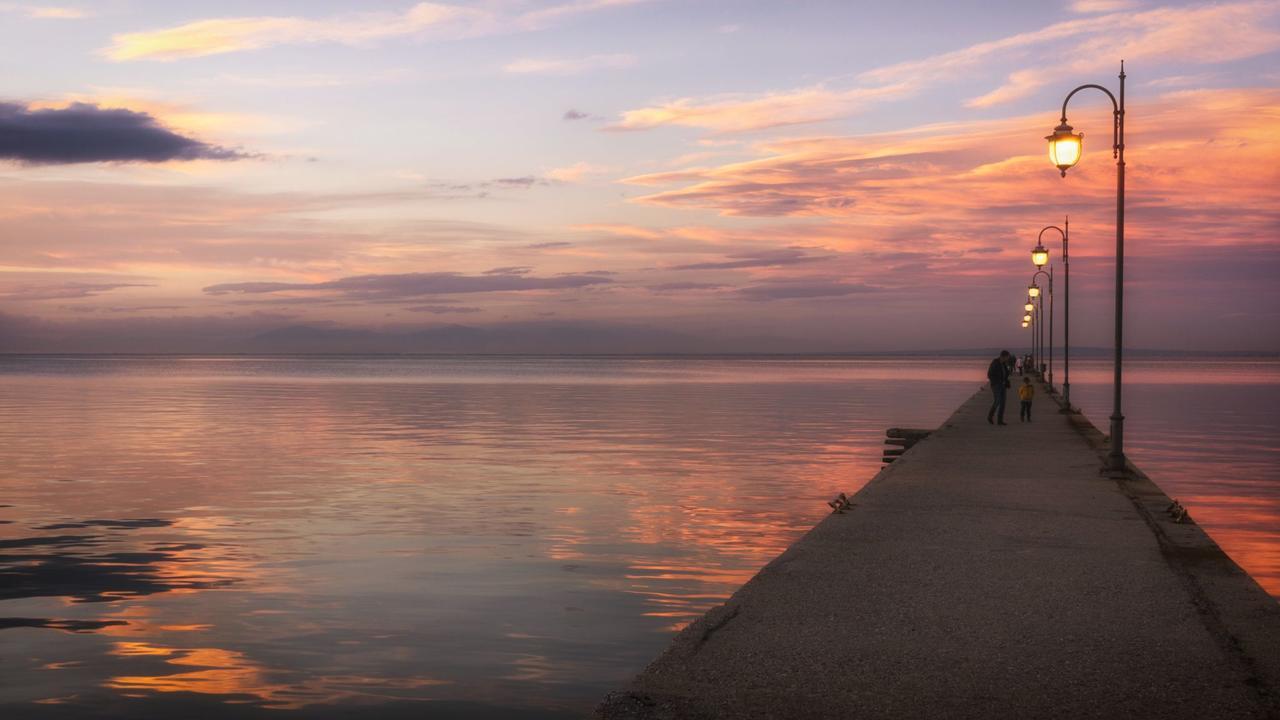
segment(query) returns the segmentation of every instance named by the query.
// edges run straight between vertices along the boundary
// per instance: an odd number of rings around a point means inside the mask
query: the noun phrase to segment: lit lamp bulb
[[[1024,320],[1021,324],[1022,329],[1023,328],[1028,328],[1029,326],[1029,322]]]
[[[1037,268],[1041,268],[1048,262],[1049,256],[1049,251],[1039,243],[1032,251],[1032,257],[1033,263]]]
[[[1028,294],[1030,298],[1035,298],[1040,296],[1040,289],[1037,285],[1033,284],[1028,287]]]
[[[1026,314],[1028,315],[1024,315],[1023,321],[1029,323],[1032,319],[1031,314]]]
[[[1082,134],[1076,134],[1072,132],[1073,128],[1065,122],[1065,117],[1061,124],[1055,128],[1054,133],[1045,138],[1049,143],[1049,156],[1052,163],[1060,170],[1063,177],[1065,177],[1066,171],[1079,162],[1082,152]]]
[[[1034,310],[1034,305],[1030,302],[1029,302],[1024,305],[1024,310],[1028,312],[1028,313]]]

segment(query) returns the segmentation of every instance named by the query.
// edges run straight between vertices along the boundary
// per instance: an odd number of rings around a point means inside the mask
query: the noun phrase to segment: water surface
[[[435,358],[0,358],[0,455],[4,469],[0,515],[0,703],[23,716],[355,717],[374,709],[383,717],[574,717],[659,653],[673,632],[725,597],[826,513],[825,499],[858,488],[878,470],[886,426],[935,426],[980,385],[986,360]],[[1280,365],[1234,362],[1210,367],[1138,362],[1131,371],[1129,436],[1132,456],[1274,592],[1280,591],[1280,487],[1276,459]],[[1078,401],[1092,415],[1105,419],[1108,377],[1104,363],[1078,363],[1072,374]]]

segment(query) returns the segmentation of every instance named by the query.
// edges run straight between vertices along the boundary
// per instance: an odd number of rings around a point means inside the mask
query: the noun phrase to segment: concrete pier
[[[606,718],[1280,718],[1280,606],[1190,521],[1178,522],[1167,510],[1172,501],[1135,467],[1130,479],[1112,480],[1099,472],[1106,439],[1080,415],[1064,414],[1039,385],[1032,424],[1019,424],[1015,393],[1002,428],[985,422],[990,390],[980,390],[936,431],[907,451],[853,497],[850,509],[825,519],[730,598],[680,633],[665,652],[626,688],[610,694],[597,713]]]

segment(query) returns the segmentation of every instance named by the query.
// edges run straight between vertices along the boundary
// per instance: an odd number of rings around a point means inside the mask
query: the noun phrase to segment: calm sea
[[[885,428],[935,425],[978,388],[986,370],[983,358],[933,360],[452,358],[8,358],[0,366],[0,713],[7,717],[236,717],[575,717],[642,668],[681,626],[721,600],[827,513],[830,496],[858,488],[878,470]],[[1280,367],[1276,361],[1140,361],[1129,364],[1127,408],[1131,456],[1273,593],[1280,594]],[[1107,364],[1095,361],[1073,366],[1075,400],[1104,428],[1110,400]]]

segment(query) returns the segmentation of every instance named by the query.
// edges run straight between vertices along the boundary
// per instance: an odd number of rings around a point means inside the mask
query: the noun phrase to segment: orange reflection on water
[[[141,642],[118,642],[113,645],[112,654],[122,657],[164,657],[166,664],[183,668],[199,668],[162,675],[133,675],[112,677],[103,685],[131,696],[144,696],[151,693],[190,693],[225,696],[222,701],[230,703],[255,703],[278,709],[297,709],[312,705],[373,698],[428,699],[414,695],[391,692],[398,690],[413,690],[449,684],[449,681],[426,677],[370,677],[354,675],[324,675],[305,678],[299,682],[274,681],[269,678],[270,670],[250,659],[244,653],[218,648],[172,648]]]
[[[1182,501],[1191,510],[1193,520],[1204,528],[1219,545],[1265,589],[1274,596],[1280,597],[1280,518],[1276,514],[1273,502],[1261,498],[1234,496],[1211,495],[1207,496],[1189,496]]]

